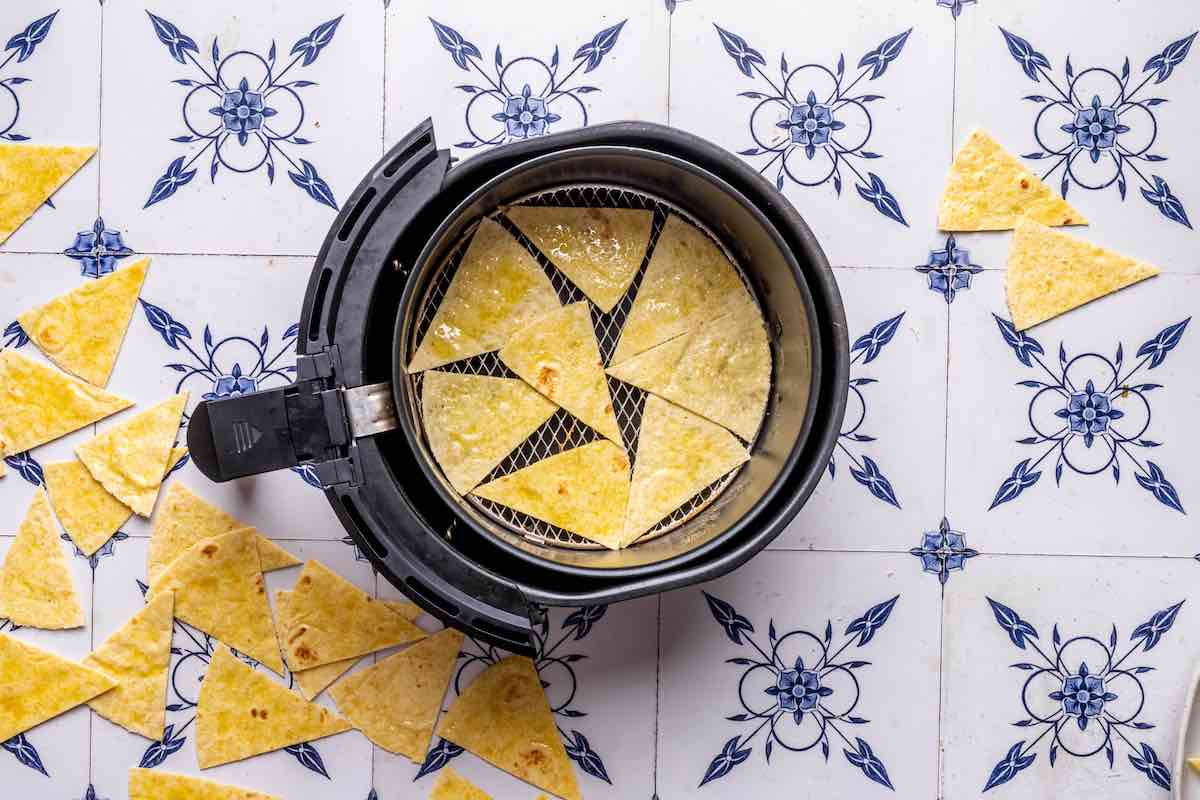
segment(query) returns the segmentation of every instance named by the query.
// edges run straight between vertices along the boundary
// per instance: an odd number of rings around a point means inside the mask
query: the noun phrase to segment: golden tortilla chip
[[[131,509],[112,496],[92,476],[79,460],[46,463],[43,467],[46,486],[56,517],[84,556],[90,556],[106,542],[132,514]]]
[[[169,474],[174,467],[189,453],[186,447],[173,447],[168,458],[168,464],[164,474]]]
[[[235,657],[226,646],[217,646],[200,688],[196,720],[197,729],[196,746],[198,765],[203,769],[273,751],[292,745],[315,740],[351,729],[351,725],[320,705],[310,703]]]
[[[451,679],[463,639],[462,632],[447,628],[414,645],[346,678],[332,687],[331,693],[339,712],[377,746],[420,763],[425,757],[444,695]]]
[[[31,216],[73,175],[87,162],[96,151],[96,147],[82,147],[0,143],[0,243],[2,243]]]
[[[49,502],[44,491],[38,489],[0,568],[0,617],[9,619],[13,625],[49,629],[67,629],[81,627],[86,622],[61,545],[57,526],[54,522]]]
[[[20,453],[79,429],[133,405],[131,401],[105,391],[22,355],[11,348],[0,352],[0,454],[10,455]]]
[[[546,256],[575,285],[604,313],[609,313],[628,289],[642,263],[649,245],[653,216],[652,211],[632,209],[513,206],[504,213]]]
[[[93,281],[86,281],[74,289],[19,316],[18,321],[32,342],[52,361],[65,370],[98,387],[103,387],[107,384],[135,307],[150,262],[150,258],[142,258],[132,264]]]
[[[309,559],[281,611],[287,635],[283,642],[288,664],[298,671],[370,653],[425,637],[425,633],[411,622],[316,561]]]
[[[473,495],[499,503],[614,549],[621,547],[622,532],[630,484],[628,459],[624,450],[604,439],[551,456],[475,489]]]
[[[536,670],[528,657],[510,656],[487,668],[455,699],[438,725],[438,735],[460,746],[515,776],[566,800],[580,800],[581,795],[573,769],[567,756]]]
[[[249,528],[256,538],[262,572],[268,572],[302,563],[281,547],[260,534],[254,529],[198,496],[181,483],[175,481],[167,490],[160,507],[154,518],[148,554],[147,576],[150,582],[181,553],[199,541],[242,528]]]
[[[129,800],[283,800],[279,797],[193,777],[140,768],[130,768],[128,785]]]
[[[18,640],[0,632],[0,737],[0,741],[5,741],[94,697],[113,688],[117,684],[107,675]]]
[[[450,766],[444,766],[439,772],[430,794],[428,800],[492,800],[491,796],[462,776]]]
[[[748,293],[736,270],[718,246],[701,231],[675,215],[670,215],[659,237],[627,318],[611,364],[616,365],[659,344],[691,330],[729,310],[732,304],[749,300]]]
[[[618,445],[622,443],[592,322],[588,303],[580,302],[562,307],[543,316],[513,335],[499,352],[500,360],[540,393]]]
[[[422,389],[422,412],[430,448],[447,478],[458,492],[464,495],[477,485],[511,452],[554,414],[557,408],[522,381],[515,379],[431,371],[424,375]]]
[[[1085,218],[981,129],[975,129],[955,155],[939,205],[938,228],[949,231],[1012,230],[1019,219],[1026,215],[1039,222],[1053,226],[1086,224]]]
[[[655,395],[648,395],[644,409],[621,545],[629,544],[705,488],[749,459],[749,453],[728,431]]]
[[[175,592],[174,615],[282,675],[284,670],[260,565],[255,536],[251,529],[243,528],[198,542],[180,555],[151,582],[147,597],[152,598],[163,592]]]
[[[541,266],[508,232],[492,219],[484,218],[476,231],[420,345],[407,368],[411,374],[500,348],[512,334],[543,314],[560,306],[557,294]]]
[[[1010,246],[1005,283],[1009,307],[1015,329],[1021,331],[1125,287],[1159,274],[1160,268],[1116,253],[1023,218],[1018,224]]]
[[[153,598],[122,627],[84,659],[83,664],[109,676],[118,684],[115,689],[89,701],[89,706],[100,715],[132,732],[158,742],[163,737],[166,715],[166,693],[171,652],[174,594],[164,591]]]

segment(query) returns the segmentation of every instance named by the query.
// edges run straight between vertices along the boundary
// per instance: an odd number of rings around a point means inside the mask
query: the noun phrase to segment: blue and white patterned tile
[[[485,4],[456,0],[422,0],[390,3],[387,13],[386,141],[392,145],[427,116],[433,118],[440,147],[452,147],[454,157],[465,158],[491,146],[601,122],[622,120],[667,121],[668,15],[663,4],[646,0],[616,0],[602,4],[559,4],[550,15],[547,4],[531,1]]]
[[[0,141],[93,146],[99,143],[100,32],[101,10],[99,3],[84,2],[64,3],[47,0],[25,0],[0,6],[0,40],[4,48],[0,55]],[[53,252],[61,247],[59,241],[75,219],[96,216],[99,173],[98,156],[94,158],[3,244],[2,250]]]
[[[695,4],[674,14],[672,24],[670,122],[735,151],[783,192],[811,224],[834,265],[910,267],[908,252],[922,249],[934,234],[937,196],[949,163],[952,104],[954,19],[931,0],[906,0],[885,5],[862,0],[833,4],[798,4],[783,0],[750,4]]]
[[[121,218],[146,252],[315,254],[339,206],[382,152],[383,9],[379,0],[341,0],[322,4],[217,2],[204,5],[168,0],[151,7],[132,0],[111,0],[104,4],[103,147],[102,193],[106,212]]]
[[[939,585],[904,554],[770,552],[716,582],[663,595],[657,794],[663,798],[692,797],[730,798],[790,796],[796,792],[798,776],[802,776],[804,797],[935,797],[938,778],[937,716],[940,627]]]
[[[1113,0],[1069,0],[1049,6],[1036,0],[982,3],[959,19],[955,143],[960,143],[974,126],[982,126],[1086,216],[1091,226],[1071,232],[1175,271],[1200,272],[1192,220],[1200,211],[1200,159],[1194,146],[1200,127],[1192,110],[1200,98],[1200,63],[1191,46],[1200,23],[1191,0],[1166,0],[1141,9]],[[964,235],[964,242],[1000,265],[1007,247],[1006,235]]]
[[[945,446],[945,393],[948,322],[947,306],[940,293],[930,293],[926,280],[910,271],[879,269],[838,269],[836,274],[846,307],[853,350],[847,410],[838,444],[820,484],[802,511],[773,545],[788,548],[907,550],[921,529],[941,517],[943,509]]]
[[[949,800],[980,797],[1043,798],[1082,797],[1161,798],[1173,779],[1171,762],[1176,743],[1177,713],[1188,693],[1200,644],[1190,620],[1196,601],[1195,563],[1188,559],[1065,558],[985,555],[971,562],[967,579],[951,581],[946,591],[942,717],[944,797]]]
[[[1000,274],[987,270],[970,298],[955,303],[951,319],[947,512],[974,534],[983,552],[1176,555],[1196,554],[1195,527],[1187,513],[1200,491],[1200,478],[1190,466],[1197,442],[1192,410],[1200,389],[1191,361],[1191,316],[1200,304],[1200,277],[1176,274],[1163,275],[1019,334],[1011,329]]]

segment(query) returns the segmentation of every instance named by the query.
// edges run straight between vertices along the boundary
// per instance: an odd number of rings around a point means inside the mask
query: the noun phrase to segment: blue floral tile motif
[[[867,661],[844,659],[846,649],[865,647],[890,617],[899,595],[873,606],[847,626],[840,644],[834,640],[832,622],[828,620],[822,636],[801,628],[778,634],[773,619],[768,624],[766,647],[756,641],[754,624],[727,602],[702,591],[713,618],[734,644],[751,650],[751,654],[726,660],[742,669],[737,684],[738,702],[743,710],[725,719],[753,730],[730,738],[710,763],[700,781],[700,787],[724,777],[750,757],[754,740],[762,733],[764,759],[769,763],[775,746],[797,754],[818,748],[828,763],[831,739],[842,748],[845,758],[869,780],[894,790],[884,763],[869,744],[853,730],[870,722],[856,715],[861,699],[861,682],[857,671],[869,665]]]
[[[63,251],[64,255],[79,262],[82,276],[89,278],[98,278],[113,272],[119,260],[131,255],[135,252],[125,245],[120,231],[107,227],[102,218],[98,217],[90,229],[78,232],[72,244]]]
[[[851,476],[877,499],[897,508],[901,507],[897,495],[890,482],[874,459],[864,452],[855,453],[850,447],[875,442],[877,437],[860,432],[867,417],[867,403],[864,388],[879,381],[875,378],[859,375],[852,376],[849,382],[849,404],[838,442],[838,449],[851,463],[849,469]],[[853,355],[851,366],[869,364],[877,357],[894,336],[904,316],[902,313],[876,324],[871,330],[856,339],[851,348]],[[837,477],[837,454],[830,459],[827,469],[831,480]]]
[[[1051,161],[1041,178],[1049,179],[1061,170],[1060,189],[1064,197],[1072,185],[1088,190],[1105,190],[1113,186],[1124,201],[1129,179],[1141,184],[1139,193],[1168,220],[1192,228],[1185,208],[1164,178],[1152,172],[1152,165],[1168,160],[1166,156],[1152,151],[1157,143],[1160,123],[1155,108],[1168,100],[1142,92],[1153,82],[1154,86],[1164,83],[1189,54],[1197,32],[1172,42],[1144,63],[1140,76],[1134,77],[1128,56],[1118,71],[1097,65],[1076,71],[1068,55],[1065,60],[1062,77],[1056,80],[1050,60],[1027,40],[1007,30],[999,28],[1009,52],[1030,80],[1050,87],[1050,95],[1033,94],[1023,98],[1039,106],[1032,130],[1039,149],[1023,155],[1027,158]]]
[[[1191,317],[1166,327],[1138,348],[1134,365],[1125,368],[1123,344],[1118,343],[1114,357],[1090,351],[1069,357],[1064,343],[1060,343],[1057,368],[1052,369],[1043,358],[1046,350],[1028,333],[1016,331],[1012,323],[993,314],[1003,340],[1011,347],[1019,363],[1038,372],[1038,378],[1022,380],[1016,385],[1033,390],[1027,416],[1033,435],[1017,440],[1022,445],[1039,448],[1039,455],[1019,461],[997,490],[989,510],[1014,500],[1041,478],[1040,466],[1053,454],[1055,485],[1060,485],[1066,467],[1082,477],[1110,473],[1115,483],[1120,483],[1122,464],[1133,469],[1136,482],[1164,506],[1185,514],[1180,496],[1160,466],[1137,452],[1159,447],[1162,443],[1146,438],[1151,424],[1150,393],[1163,388],[1162,384],[1132,381],[1139,373],[1157,368],[1181,341]]]
[[[977,0],[936,0],[937,6],[949,9],[953,18],[957,19],[962,12],[965,6],[977,3]]]
[[[574,707],[578,684],[578,678],[572,665],[587,658],[587,654],[563,651],[564,645],[585,639],[606,613],[607,605],[579,607],[562,621],[557,638],[551,641],[549,618],[544,617],[540,628],[534,631],[535,666],[549,697],[562,697],[550,704],[555,717],[564,721],[557,727],[567,754],[587,774],[608,784],[613,784],[601,755],[595,751],[584,733],[571,727],[565,730],[566,721],[586,717],[588,713]],[[454,694],[458,695],[478,670],[498,662],[505,656],[494,647],[469,638],[465,642],[459,666],[454,679]],[[414,781],[437,771],[465,751],[460,747],[439,737],[415,776]],[[551,692],[556,683],[562,691]]]
[[[745,77],[754,81],[758,88],[738,93],[754,103],[748,119],[749,134],[755,146],[738,151],[744,157],[767,160],[758,169],[763,174],[773,171],[774,184],[781,191],[788,182],[805,188],[831,183],[838,197],[843,189],[843,167],[857,179],[855,187],[859,196],[884,216],[908,227],[900,205],[879,175],[866,169],[864,162],[883,157],[868,148],[876,123],[868,104],[883,99],[882,95],[853,92],[863,80],[877,81],[901,54],[912,29],[895,34],[864,54],[857,63],[857,73],[847,75],[844,55],[839,55],[835,68],[810,62],[791,68],[785,54],[780,55],[778,81],[766,73],[764,56],[739,35],[714,24],[721,45]]]
[[[69,535],[65,533],[60,534],[60,539],[69,543],[72,547],[75,557],[86,560],[94,575],[96,569],[102,559],[113,555],[116,543],[127,540],[129,535],[121,531],[117,531],[98,549],[90,556],[85,555],[75,544]]]
[[[99,797],[96,792],[93,784],[89,784],[80,798],[80,800],[107,800],[107,798]]]
[[[1027,730],[1027,738],[1013,744],[992,770],[983,788],[985,792],[1011,781],[1035,762],[1040,749],[1045,751],[1051,768],[1061,755],[1083,759],[1103,754],[1111,770],[1115,765],[1117,749],[1126,750],[1129,764],[1156,786],[1169,791],[1172,775],[1148,743],[1133,741],[1156,725],[1142,719],[1147,697],[1143,677],[1155,667],[1128,663],[1135,653],[1149,653],[1171,629],[1184,601],[1152,614],[1149,619],[1135,628],[1123,646],[1114,623],[1106,639],[1090,635],[1077,635],[1064,640],[1056,623],[1053,627],[1050,648],[1043,651],[1036,628],[1005,604],[987,597],[994,618],[1016,648],[1036,654],[1032,662],[1014,663],[1011,668],[1027,673],[1019,694],[1024,716],[1013,725]]]
[[[308,118],[301,91],[316,84],[308,79],[284,80],[293,69],[310,67],[333,40],[342,16],[323,22],[293,44],[285,64],[278,66],[276,42],[272,40],[265,55],[244,48],[223,55],[216,36],[210,48],[211,67],[201,63],[198,43],[171,22],[147,11],[152,30],[174,61],[193,68],[192,75],[171,82],[187,89],[181,102],[181,118],[186,131],[170,140],[185,145],[201,145],[174,159],[153,185],[144,209],[169,198],[194,178],[198,169],[192,166],[203,156],[208,155],[208,176],[214,184],[221,168],[244,175],[264,170],[268,183],[274,184],[277,158],[287,163],[289,179],[314,201],[336,210],[339,206],[332,191],[312,163],[299,155],[299,150],[313,141],[299,135]]]
[[[969,251],[958,247],[954,236],[950,235],[942,249],[930,251],[926,264],[918,265],[914,268],[927,276],[929,290],[942,294],[947,304],[953,303],[959,291],[965,291],[971,288],[972,278],[983,270],[981,266],[971,263]]]
[[[483,84],[462,84],[454,87],[470,96],[464,110],[464,123],[470,139],[455,143],[456,147],[468,149],[488,146],[545,135],[558,123],[563,122],[563,127],[582,127],[588,125],[588,109],[582,97],[601,90],[596,86],[572,82],[581,69],[584,76],[599,67],[608,53],[615,47],[627,19],[602,30],[575,50],[570,68],[560,67],[560,52],[557,44],[548,61],[528,54],[505,60],[501,46],[497,43],[491,65],[486,67],[480,49],[453,28],[430,18],[437,40],[460,69],[477,74]]]
[[[21,64],[33,56],[39,44],[46,40],[51,31],[58,10],[50,14],[30,22],[23,30],[10,36],[4,47],[4,55],[0,63],[0,139],[17,142],[26,141],[30,138],[14,130],[18,125],[21,109],[21,102],[15,87],[28,83],[31,79],[14,74],[5,75],[5,71],[14,60],[16,64]]]
[[[13,469],[18,476],[35,486],[43,486],[45,482],[42,468],[39,462],[27,452],[4,457],[4,462],[7,467]]]
[[[978,551],[967,546],[965,534],[951,529],[948,520],[944,516],[936,532],[924,532],[920,546],[910,549],[909,553],[922,561],[922,571],[939,576],[938,580],[943,585],[947,583],[951,572],[964,570],[966,561],[978,555]]]
[[[27,738],[23,733],[0,743],[0,748],[9,753],[23,766],[35,770],[48,778],[49,775],[35,746]],[[0,629],[3,630],[5,626],[12,630],[18,629],[16,626],[11,626],[7,620],[3,620]]]

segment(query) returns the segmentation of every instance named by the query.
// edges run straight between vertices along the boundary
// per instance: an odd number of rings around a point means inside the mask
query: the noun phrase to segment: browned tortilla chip
[[[18,640],[0,632],[0,741],[5,741],[114,687],[117,683],[104,674]]]
[[[128,789],[130,800],[283,800],[278,797],[193,777],[162,772],[156,769],[130,768]]]
[[[13,625],[50,629],[78,628],[84,624],[84,615],[77,596],[45,491],[38,489],[0,568],[0,617],[8,618]]]
[[[4,241],[31,216],[77,171],[87,162],[96,151],[96,147],[82,147],[0,143],[0,244]]]
[[[84,659],[83,664],[107,674],[119,684],[115,689],[89,701],[89,705],[100,715],[133,732],[155,741],[162,740],[165,722],[166,692],[171,653],[174,595],[164,591],[153,598],[122,627]]]

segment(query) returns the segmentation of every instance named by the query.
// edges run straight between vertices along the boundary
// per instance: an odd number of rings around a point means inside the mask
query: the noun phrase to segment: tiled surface
[[[22,310],[146,252],[155,258],[110,388],[146,405],[184,387],[195,400],[289,381],[299,307],[312,258],[334,213],[378,154],[426,116],[459,160],[506,140],[615,119],[665,120],[740,153],[804,213],[836,265],[853,345],[849,412],[835,456],[807,506],[767,552],[718,582],[606,608],[552,610],[538,662],[586,797],[895,797],[1156,798],[1173,781],[1176,719],[1194,669],[1195,540],[1197,383],[1190,320],[1200,306],[1193,213],[1197,201],[1200,70],[1189,38],[1200,24],[1192,0],[1162,0],[1151,7],[1112,0],[900,0],[887,4],[614,0],[600,4],[337,1],[328,3],[28,2],[0,7],[0,129],[43,142],[100,143],[100,154],[0,250],[0,346],[22,344],[8,324]],[[934,229],[934,208],[953,146],[978,124],[1019,155],[1069,150],[1068,198],[1094,222],[1077,234],[1161,264],[1168,274],[1018,336],[1006,328],[1003,271],[1008,234],[947,237]],[[148,743],[81,709],[43,725],[0,751],[0,777],[13,796],[124,800],[126,768],[144,761],[172,771],[196,772],[191,704],[210,649],[203,636],[177,625],[167,745]],[[217,778],[295,798],[422,798],[447,762],[504,800],[528,800],[536,792],[476,759],[438,744],[422,766],[388,754],[352,733],[212,771]],[[294,471],[215,487],[188,465],[172,476],[305,557],[317,557],[379,596],[394,597],[349,544],[319,491]],[[16,635],[77,659],[140,606],[149,525],[135,518],[91,559],[70,558],[90,624],[79,632],[16,631]],[[29,503],[40,464],[68,457],[90,428],[12,459],[0,487],[0,556]],[[1122,114],[1115,142],[1082,147],[1063,129],[1097,98]],[[1109,407],[1103,430],[1069,436],[1071,394]],[[1052,695],[1089,676],[1102,707],[1091,717]],[[228,102],[257,114],[255,93],[273,111],[239,133],[210,110]],[[1061,191],[1063,170],[1054,154],[1026,161]],[[468,641],[458,682],[496,654]],[[819,130],[792,130],[793,106]],[[293,581],[295,569],[268,576],[271,589]]]

